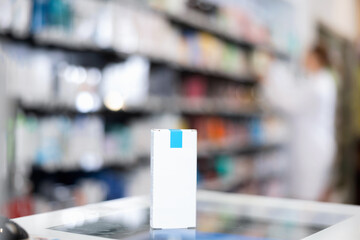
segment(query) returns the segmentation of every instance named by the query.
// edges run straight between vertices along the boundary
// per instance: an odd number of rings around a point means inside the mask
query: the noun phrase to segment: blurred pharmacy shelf
[[[108,62],[118,62],[124,60],[130,56],[135,55],[139,56],[144,57],[154,64],[166,65],[172,68],[181,72],[199,74],[208,77],[223,79],[241,83],[251,85],[257,84],[256,77],[250,74],[241,76],[234,74],[229,73],[222,71],[218,71],[184,64],[175,62],[157,57],[152,56],[142,53],[138,52],[134,53],[127,53],[118,51],[110,48],[104,49],[94,46],[75,45],[71,43],[66,43],[62,41],[54,41],[46,39],[37,38],[31,34],[26,37],[17,37],[10,33],[0,33],[0,39],[7,41],[19,43],[28,45],[33,47],[75,53],[86,55],[92,54],[101,57]]]
[[[217,151],[212,147],[203,147],[198,149],[198,161],[202,161],[205,160],[210,162],[214,162],[215,158],[213,157],[222,156],[248,156],[248,157],[274,152],[283,148],[283,144],[275,143],[260,143],[256,144],[245,144],[236,148],[216,147]],[[96,172],[110,169],[115,170],[124,171],[124,172],[133,170],[139,167],[149,167],[149,162],[150,154],[140,154],[142,155],[119,159],[104,159],[105,164],[99,165],[95,168],[90,169],[85,167],[81,165],[74,166],[70,168],[65,168],[60,165],[55,166],[51,169],[49,169],[40,165],[35,165],[36,169],[40,169],[43,171],[51,173],[55,171],[59,172],[80,171]],[[243,161],[242,157],[235,160],[238,161]]]
[[[105,108],[105,106],[100,109],[101,110],[86,112],[82,112],[74,108],[67,106],[61,106],[58,104],[36,105],[26,105],[19,102],[18,107],[20,110],[27,114],[33,114],[37,116],[46,116],[65,115],[69,116],[86,115],[101,115],[105,114],[109,115],[126,114],[149,114],[164,113],[164,112],[177,114],[190,115],[197,115],[216,116],[242,118],[261,117],[261,110],[252,107],[242,109],[225,107],[221,107],[223,105],[220,100],[213,100],[209,99],[203,100],[201,104],[195,104],[191,101],[186,101],[185,99],[179,100],[163,98],[159,98],[152,101],[148,100],[146,104],[142,104],[141,106],[125,107],[118,111],[112,111]],[[180,103],[182,102],[188,102],[186,103]],[[221,103],[216,103],[218,101]]]
[[[213,191],[230,192],[244,192],[245,187],[246,188],[250,188],[255,185],[260,185],[265,184],[272,180],[276,180],[277,176],[277,175],[272,176],[271,174],[270,176],[258,177],[256,179],[252,178],[244,179],[223,179],[207,180],[202,183],[200,187],[201,189]]]
[[[214,146],[203,148],[199,148],[198,151],[198,157],[203,158],[209,158],[213,156],[220,155],[248,155],[267,152],[275,151],[279,150],[284,147],[282,143],[260,143],[258,144],[246,144],[245,146],[227,147],[219,147],[212,145]]]
[[[9,99],[12,104],[13,148],[8,148],[15,174],[13,190],[9,195],[9,207],[15,211],[9,216],[13,217],[143,193],[149,189],[150,128],[194,128],[198,130],[198,147],[199,187],[221,191],[236,191],[266,195],[270,179],[265,177],[254,186],[253,181],[258,175],[279,179],[286,173],[284,151],[284,126],[279,119],[264,113],[259,98],[257,75],[263,66],[262,57],[268,53],[284,60],[291,60],[286,51],[288,34],[282,35],[278,24],[272,24],[276,29],[269,27],[269,22],[261,18],[261,11],[244,8],[238,10],[222,6],[212,6],[216,11],[209,13],[193,8],[185,1],[82,0],[74,1],[52,0],[25,0],[19,5],[12,4],[6,5],[8,12],[21,11],[0,26],[0,54],[4,53],[8,69]],[[285,196],[286,181],[273,183],[275,189],[281,189],[270,195]],[[19,204],[23,202],[29,207],[27,212],[18,212]],[[57,4],[57,10],[52,9],[51,4]]]
[[[214,25],[209,24],[209,19],[205,17],[200,16],[194,11],[188,10],[186,15],[180,15],[167,12],[163,10],[154,10],[154,11],[170,21],[181,26],[189,28],[200,31],[206,32],[226,41],[241,47],[248,50],[262,50],[270,53],[274,55],[274,56],[283,60],[289,60],[288,54],[277,50],[275,48],[268,45],[254,43],[243,38],[234,35],[229,32],[225,32],[219,27],[214,27]]]

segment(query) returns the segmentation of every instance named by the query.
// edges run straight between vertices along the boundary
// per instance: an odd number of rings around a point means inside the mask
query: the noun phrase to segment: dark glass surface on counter
[[[112,239],[134,239],[143,240],[147,239],[160,240],[164,240],[168,239],[175,240],[223,239],[230,240],[234,239],[247,240],[254,240],[258,239],[269,240],[292,240],[303,238],[324,229],[329,225],[310,223],[312,219],[318,219],[329,217],[320,213],[306,212],[299,213],[293,210],[288,210],[272,208],[262,209],[254,209],[254,206],[237,206],[203,203],[199,203],[197,217],[197,229],[159,230],[151,230],[149,224],[149,208],[137,208],[119,211],[109,215],[88,219],[70,224],[52,227],[51,229],[60,231],[95,236]],[[333,216],[334,220],[338,222],[348,217],[340,215]],[[291,216],[287,219],[278,216]],[[301,221],[301,218],[306,218],[307,221]],[[293,219],[297,219],[297,215],[299,215],[298,221]]]

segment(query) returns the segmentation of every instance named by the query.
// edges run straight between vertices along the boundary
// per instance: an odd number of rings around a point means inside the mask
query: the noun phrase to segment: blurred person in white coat
[[[319,45],[311,49],[305,57],[304,66],[306,74],[301,77],[296,77],[284,64],[274,61],[270,64],[267,75],[263,79],[263,86],[265,99],[276,109],[282,112],[288,116],[290,125],[290,136],[289,183],[290,197],[311,200],[323,200],[329,191],[330,187],[331,175],[336,151],[335,134],[335,125],[336,95],[337,93],[335,80],[330,70],[330,62],[325,48]]]

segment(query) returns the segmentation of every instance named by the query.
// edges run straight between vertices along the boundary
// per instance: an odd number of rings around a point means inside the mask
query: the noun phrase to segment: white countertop
[[[295,232],[295,236],[301,236],[308,240],[345,240],[360,239],[360,207],[357,206],[286,199],[281,199],[257,196],[203,191],[198,191],[197,197],[198,201],[198,225],[196,231],[201,232],[218,232],[219,222],[224,221],[234,214],[239,218],[252,219],[259,219],[262,224],[267,223],[263,238],[242,238],[246,239],[274,239],[274,236],[288,236],[283,234],[272,233],[271,237],[267,236],[269,229],[269,222],[273,229],[281,230],[283,225],[289,225],[291,230]],[[14,220],[28,231],[31,237],[44,237],[51,239],[81,240],[85,239],[94,240],[105,240],[110,238],[77,234],[56,230],[56,227],[65,225],[74,226],[80,226],[84,223],[93,222],[104,217],[108,218],[118,213],[116,221],[120,221],[133,230],[139,221],[148,221],[145,211],[140,209],[147,209],[149,205],[149,198],[145,196],[128,198],[104,202],[47,213],[20,218]],[[149,228],[143,222],[142,229],[131,235],[127,235],[127,239],[155,239],[149,232]],[[304,236],[304,230],[297,230],[296,226],[315,226],[323,230],[308,237]],[[245,229],[240,220],[241,231],[257,236],[259,230],[252,232]],[[184,230],[189,232],[194,231],[193,238],[188,236],[184,239],[196,239],[194,230]],[[239,233],[238,228],[233,228],[234,231],[230,230],[229,234]]]

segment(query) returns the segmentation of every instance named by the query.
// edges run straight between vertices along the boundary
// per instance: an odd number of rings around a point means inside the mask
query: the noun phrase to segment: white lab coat
[[[276,109],[282,111],[289,117],[289,143],[290,154],[289,165],[289,193],[291,197],[303,199],[315,200],[319,198],[329,184],[332,167],[334,160],[336,144],[335,143],[335,125],[336,93],[336,86],[334,78],[328,70],[322,70],[309,76],[296,79],[289,69],[278,61],[271,65],[269,73],[263,87],[266,100]]]

